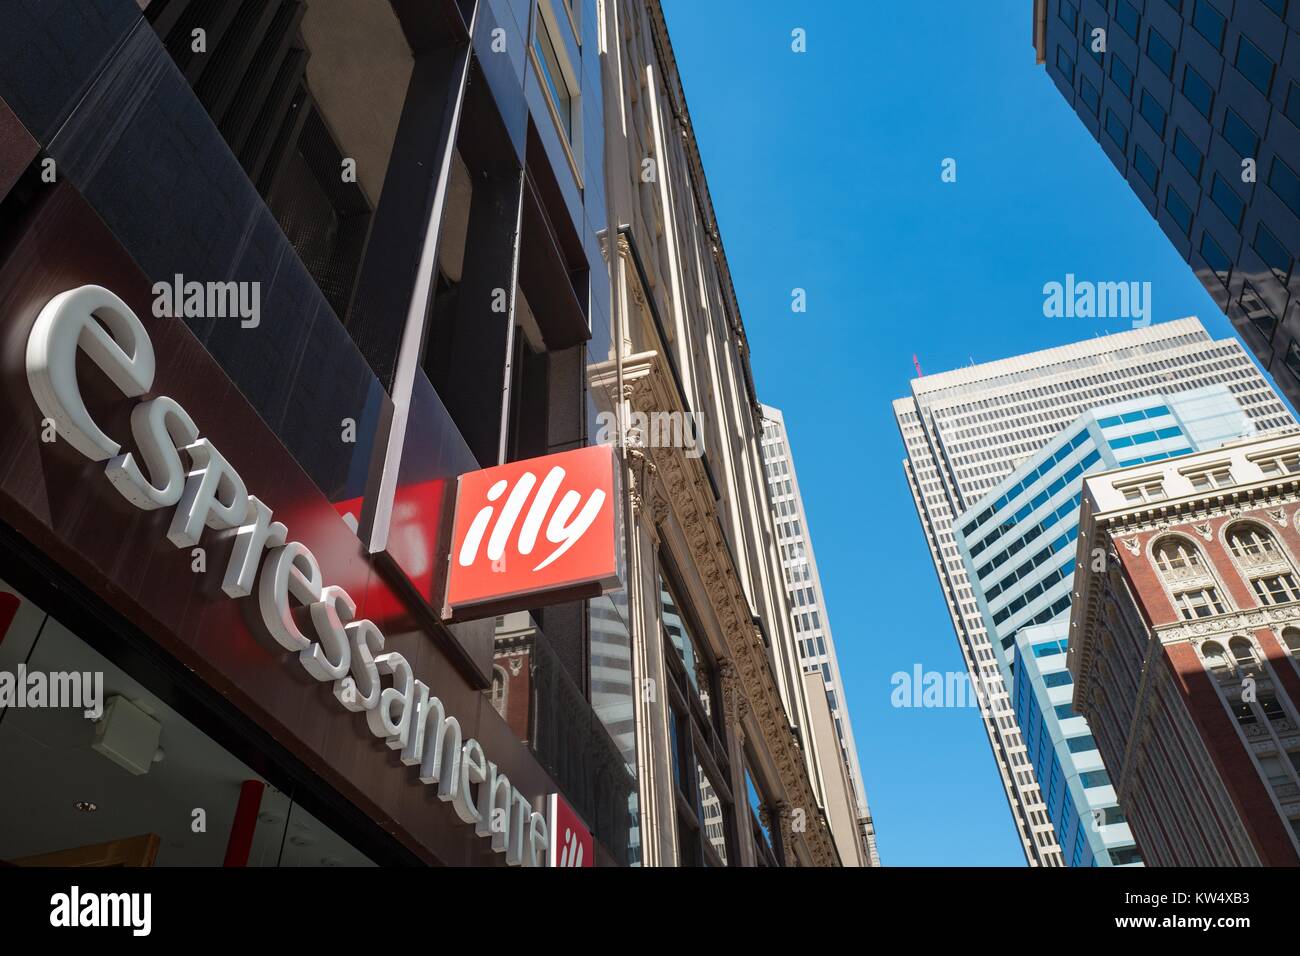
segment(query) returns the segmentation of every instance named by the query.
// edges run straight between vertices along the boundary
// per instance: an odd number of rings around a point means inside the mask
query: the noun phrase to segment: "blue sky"
[[[1080,280],[1151,282],[1154,322],[1197,314],[1216,337],[1232,335],[1232,328],[1033,59],[1030,0],[881,4],[833,0],[799,5],[765,0],[664,0],[666,15],[750,342],[759,397],[785,412],[885,865],[1024,865],[1024,860],[976,710],[892,708],[890,676],[920,663],[926,670],[960,670],[963,666],[901,470],[902,448],[889,402],[908,393],[914,353],[927,374],[1123,330],[1125,321],[1043,317],[1043,285],[1073,272]],[[807,290],[807,313],[791,312],[791,289]],[[807,30],[807,53],[791,52],[791,30]],[[957,159],[957,182],[941,183],[941,162]]]

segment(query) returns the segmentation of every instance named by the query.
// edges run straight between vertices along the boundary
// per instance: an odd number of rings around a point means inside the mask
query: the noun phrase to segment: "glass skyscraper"
[[[1034,0],[1034,38],[1037,58],[1071,107],[1295,407],[1300,400],[1300,286],[1293,267],[1300,238],[1300,5],[1290,0]]]

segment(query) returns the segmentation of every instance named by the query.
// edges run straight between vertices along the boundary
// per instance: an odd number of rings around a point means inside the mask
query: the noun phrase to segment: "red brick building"
[[[1300,865],[1300,517],[1300,435],[1249,442],[1089,477],[1084,485],[1068,661],[1075,683],[1074,708],[1087,717],[1147,865]]]

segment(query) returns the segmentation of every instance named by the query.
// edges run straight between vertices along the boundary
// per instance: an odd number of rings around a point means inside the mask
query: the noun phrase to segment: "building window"
[[[1275,157],[1271,166],[1268,183],[1277,195],[1283,200],[1293,213],[1300,217],[1300,178],[1279,158]]]
[[[574,98],[552,38],[547,18],[539,7],[533,47],[536,59],[557,114],[562,131],[572,144],[574,119]]]
[[[1240,307],[1250,321],[1267,340],[1271,340],[1278,324],[1277,318],[1248,280],[1243,280],[1239,301]]]
[[[1300,661],[1300,629],[1293,627],[1283,629],[1282,636],[1283,643],[1293,658]]]
[[[1058,16],[1068,27],[1072,34],[1076,32],[1078,21],[1078,14],[1077,7],[1069,0],[1060,0],[1058,7]]]
[[[1242,526],[1234,526],[1227,535],[1227,539],[1231,553],[1239,559],[1250,560],[1266,559],[1276,561],[1279,554],[1275,540],[1270,532],[1263,528],[1255,525],[1246,525]]]
[[[1175,132],[1173,144],[1173,152],[1175,156],[1192,175],[1194,179],[1199,179],[1203,163],[1203,156],[1182,129],[1178,128]]]
[[[1221,127],[1222,134],[1226,142],[1243,158],[1254,158],[1257,154],[1259,138],[1252,128],[1232,108],[1226,108]]]
[[[1234,228],[1239,228],[1244,210],[1244,202],[1219,174],[1215,173],[1213,177],[1210,192],[1211,199],[1221,210]],[[1297,196],[1300,197],[1300,183],[1297,183]]]
[[[1201,491],[1228,487],[1233,484],[1233,478],[1229,465],[1222,466],[1186,474],[1194,489]]]
[[[497,712],[504,718],[506,712],[507,678],[505,670],[499,666],[494,666],[493,670],[490,697],[492,705]]]
[[[1269,95],[1275,67],[1270,58],[1243,34],[1239,39],[1235,63],[1237,70],[1266,97]]]
[[[1130,503],[1143,502],[1150,502],[1162,500],[1167,496],[1161,478],[1148,479],[1123,486],[1117,486],[1116,489],[1122,493],[1125,501]]]
[[[1189,620],[1208,617],[1224,613],[1224,607],[1214,587],[1204,587],[1183,592],[1175,595],[1175,604],[1184,620]]]
[[[1196,31],[1209,41],[1216,51],[1222,51],[1223,40],[1226,22],[1224,16],[1207,0],[1195,0],[1192,18],[1192,25]]]
[[[1213,238],[1207,229],[1202,234],[1199,250],[1202,257],[1223,285],[1228,286],[1231,270],[1231,261],[1227,255]]]
[[[1213,102],[1213,89],[1208,82],[1189,66],[1185,66],[1183,80],[1181,89],[1184,96],[1199,113],[1208,119],[1211,115]]]
[[[1093,116],[1099,115],[1100,97],[1098,92],[1092,83],[1085,77],[1080,77],[1079,98],[1089,110]]]
[[[1104,769],[1082,773],[1080,779],[1085,789],[1091,789],[1105,786],[1109,786],[1111,782],[1108,774]]]
[[[1109,75],[1127,99],[1131,99],[1133,83],[1133,73],[1121,59],[1116,56],[1112,55]]]
[[[1067,78],[1070,83],[1073,84],[1075,63],[1062,47],[1057,46],[1056,65]]]
[[[1153,554],[1157,567],[1167,576],[1178,576],[1180,572],[1199,571],[1204,568],[1198,548],[1182,538],[1167,538],[1157,544],[1153,550]]]
[[[1262,222],[1257,227],[1253,247],[1280,283],[1285,286],[1288,282],[1291,270],[1292,259],[1286,248]]]
[[[1070,738],[1066,740],[1068,750],[1072,753],[1082,753],[1097,750],[1097,745],[1093,736],[1089,734]]]
[[[1288,343],[1287,352],[1284,358],[1284,364],[1291,373],[1298,378],[1300,378],[1300,347],[1294,339]]]
[[[1117,0],[1115,14],[1115,19],[1128,35],[1136,41],[1138,37],[1140,18],[1137,10],[1126,0]]]
[[[1166,190],[1165,207],[1174,221],[1186,236],[1190,231],[1192,213],[1190,208],[1172,186],[1168,186]]]
[[[1168,77],[1172,78],[1173,74],[1174,54],[1174,49],[1163,36],[1154,29],[1148,31],[1147,53],[1155,65]]]
[[[1214,641],[1207,641],[1200,648],[1202,657],[1211,671],[1220,675],[1231,674],[1231,669],[1225,651],[1222,645]]]
[[[1148,90],[1143,89],[1140,98],[1139,113],[1161,139],[1165,134],[1166,114],[1164,109],[1151,94]]]
[[[1156,191],[1158,179],[1158,168],[1148,155],[1140,146],[1136,146],[1134,154],[1134,167],[1141,178],[1154,193]]]
[[[1284,113],[1291,122],[1298,127],[1300,127],[1300,85],[1293,81],[1289,85],[1284,107]]]
[[[1251,582],[1257,596],[1262,604],[1277,604],[1288,603],[1300,600],[1300,596],[1294,576],[1289,573],[1266,576],[1255,579]]]
[[[1252,459],[1265,476],[1276,476],[1300,473],[1300,452],[1287,450],[1270,456]]]

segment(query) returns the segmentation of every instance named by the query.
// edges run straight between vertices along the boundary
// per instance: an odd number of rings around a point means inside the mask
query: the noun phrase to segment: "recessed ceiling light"
[[[83,812],[94,812],[98,810],[98,807],[96,803],[88,801],[77,801],[74,805],[77,810]]]

